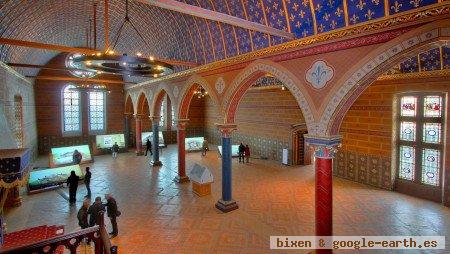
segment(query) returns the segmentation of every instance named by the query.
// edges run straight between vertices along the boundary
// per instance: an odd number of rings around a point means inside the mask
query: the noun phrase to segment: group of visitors
[[[104,212],[106,207],[107,215],[110,219],[112,227],[112,231],[108,234],[115,238],[118,234],[117,218],[122,213],[118,210],[116,200],[109,194],[105,194],[106,203],[102,203],[102,200],[100,196],[97,196],[94,203],[92,205],[89,197],[85,199],[82,206],[79,210],[77,215],[78,221],[79,226],[83,229],[97,225],[98,225],[102,215],[101,212]]]
[[[248,145],[249,144],[245,145],[242,143],[240,143],[238,150],[239,162],[240,164],[242,160],[242,163],[249,163],[250,153],[250,149]]]

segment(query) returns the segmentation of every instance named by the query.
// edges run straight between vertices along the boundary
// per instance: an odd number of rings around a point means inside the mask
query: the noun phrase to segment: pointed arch
[[[137,104],[137,108],[136,115],[145,116],[144,114],[148,113],[147,118],[150,114],[149,115],[150,110],[149,105],[149,101],[145,93],[141,91],[138,96]]]
[[[343,84],[339,86],[332,92],[319,121],[316,135],[334,135],[338,133],[343,117],[362,92],[383,73],[387,71],[404,58],[409,55],[417,52],[433,43],[437,43],[441,40],[444,40],[450,36],[450,19],[447,19],[428,24],[413,30],[400,36],[369,53],[366,57],[359,61],[346,73],[342,77],[336,84]]]
[[[222,112],[219,102],[218,97],[213,88],[204,78],[196,74],[188,79],[185,83],[182,90],[181,94],[182,96],[179,104],[178,105],[178,119],[187,119],[188,115],[190,103],[193,97],[194,93],[198,87],[198,86],[202,86],[208,93],[208,94],[216,106],[218,110],[218,112]]]
[[[125,114],[130,114],[130,115],[134,114],[134,107],[132,98],[130,94],[128,93],[127,93],[125,101]]]
[[[160,106],[162,101],[164,97],[164,95],[167,95],[174,106],[176,109],[176,104],[175,106],[176,101],[172,92],[172,89],[166,84],[160,84],[153,95],[151,102],[150,113],[151,116],[159,116],[160,107],[158,107],[158,105]]]
[[[239,73],[237,77],[233,81],[231,85],[227,90],[223,104],[225,107],[225,123],[234,123],[237,108],[240,101],[246,92],[258,78],[267,73],[268,73],[279,79],[292,94],[296,100],[303,114],[308,130],[312,130],[314,125],[314,116],[310,106],[312,104],[309,95],[305,94],[304,95],[300,89],[301,81],[288,70],[282,66],[269,60],[256,60]]]

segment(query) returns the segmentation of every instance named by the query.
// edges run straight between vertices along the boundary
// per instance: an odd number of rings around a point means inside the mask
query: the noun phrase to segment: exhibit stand
[[[70,175],[71,171],[74,171],[76,175],[80,177],[80,181],[84,178],[84,174],[79,165],[72,165],[60,167],[52,168],[47,168],[32,170],[29,174],[27,189],[29,194],[33,194],[49,190],[52,190],[61,187],[67,180]]]
[[[82,155],[82,160],[80,164],[88,163],[92,163],[93,162],[93,158],[90,150],[89,145],[77,145],[79,146],[59,147],[55,148],[51,148],[51,151],[49,155],[49,167],[58,167],[73,164],[73,154],[75,150],[78,150]]]
[[[192,182],[192,189],[195,194],[201,197],[202,196],[206,196],[211,194],[211,184],[213,181],[213,176],[210,170],[205,167],[201,166],[198,164],[194,164],[193,168],[191,170],[188,175],[190,179]]]

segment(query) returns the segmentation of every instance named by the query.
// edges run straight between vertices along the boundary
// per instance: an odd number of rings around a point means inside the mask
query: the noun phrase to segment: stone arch
[[[178,108],[178,119],[187,119],[188,115],[190,103],[193,97],[194,93],[200,84],[204,89],[205,89],[212,100],[221,113],[221,107],[217,96],[212,86],[202,77],[198,75],[193,75],[186,81],[181,94],[182,96]]]
[[[130,94],[128,93],[127,93],[125,101],[125,114],[134,114],[134,107],[132,98]]]
[[[310,106],[311,98],[305,96],[296,84],[301,84],[300,80],[288,70],[284,67],[278,64],[268,60],[256,60],[239,73],[237,77],[233,81],[231,85],[227,90],[223,104],[225,107],[225,123],[234,123],[237,108],[240,101],[248,89],[253,83],[255,81],[264,74],[268,73],[279,79],[292,94],[296,100],[301,110],[305,120],[309,132],[314,128],[314,116]]]
[[[319,121],[316,135],[334,135],[338,134],[341,122],[344,116],[354,102],[365,89],[382,74],[398,63],[407,56],[411,54],[416,53],[422,49],[440,41],[443,37],[450,36],[450,19],[428,24],[413,30],[398,37],[371,52],[356,64],[338,80],[337,84],[343,84],[330,93],[331,97],[328,101]]]
[[[144,113],[149,112],[150,112],[149,103],[149,101],[145,93],[141,91],[139,94],[137,102],[137,106],[136,115],[143,116],[144,116]],[[148,116],[149,115],[145,116],[148,117]]]
[[[150,111],[150,115],[153,116],[159,116],[160,112],[160,107],[157,107],[157,105],[160,105],[165,95],[167,94],[171,102],[174,106],[174,108],[177,108],[176,104],[176,101],[172,92],[170,91],[172,91],[168,85],[164,84],[160,84],[156,91],[153,95],[151,103]]]

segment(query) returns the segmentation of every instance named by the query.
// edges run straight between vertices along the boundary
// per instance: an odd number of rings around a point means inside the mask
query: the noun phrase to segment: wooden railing
[[[77,253],[77,249],[83,240],[94,242],[94,254],[117,254],[117,247],[111,245],[104,223],[103,211],[99,217],[99,225],[51,238],[45,240],[14,248],[0,250],[0,254],[52,254],[57,251],[58,247],[63,246],[70,251],[71,254]]]

